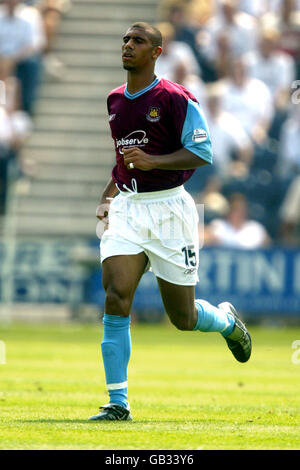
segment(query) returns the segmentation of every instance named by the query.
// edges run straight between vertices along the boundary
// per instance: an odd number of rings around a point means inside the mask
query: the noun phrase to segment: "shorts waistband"
[[[123,197],[129,197],[131,201],[136,202],[146,202],[162,200],[168,199],[179,195],[185,192],[184,186],[182,185],[173,188],[164,190],[149,192],[134,192],[120,191],[120,195]]]

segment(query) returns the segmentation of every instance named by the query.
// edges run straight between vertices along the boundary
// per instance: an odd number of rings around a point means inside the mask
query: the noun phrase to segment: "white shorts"
[[[185,190],[182,185],[173,189],[146,193],[134,193],[122,192],[114,198],[110,205],[109,214],[109,227],[102,235],[100,246],[101,263],[107,258],[118,255],[134,255],[143,252],[147,255],[151,269],[156,276],[171,283],[181,285],[195,285],[198,280],[199,246],[198,223],[198,213],[193,199]]]

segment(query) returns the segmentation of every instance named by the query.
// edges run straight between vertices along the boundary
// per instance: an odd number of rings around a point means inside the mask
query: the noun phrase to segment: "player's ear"
[[[153,48],[152,56],[155,60],[160,56],[162,51],[162,47],[158,46],[157,46]]]

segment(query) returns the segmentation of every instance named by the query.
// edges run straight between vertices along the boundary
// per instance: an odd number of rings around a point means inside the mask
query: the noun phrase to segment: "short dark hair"
[[[162,35],[160,31],[155,27],[145,22],[136,22],[131,25],[129,29],[140,29],[144,31],[148,36],[153,46],[154,47],[158,47],[156,46],[162,47]]]

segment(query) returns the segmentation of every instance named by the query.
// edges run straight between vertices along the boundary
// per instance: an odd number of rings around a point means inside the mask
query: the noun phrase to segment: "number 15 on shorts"
[[[181,250],[184,254],[185,260],[185,264],[187,268],[191,267],[195,267],[197,264],[197,260],[196,256],[195,249],[194,245],[189,245],[187,246],[182,248],[182,250]]]

